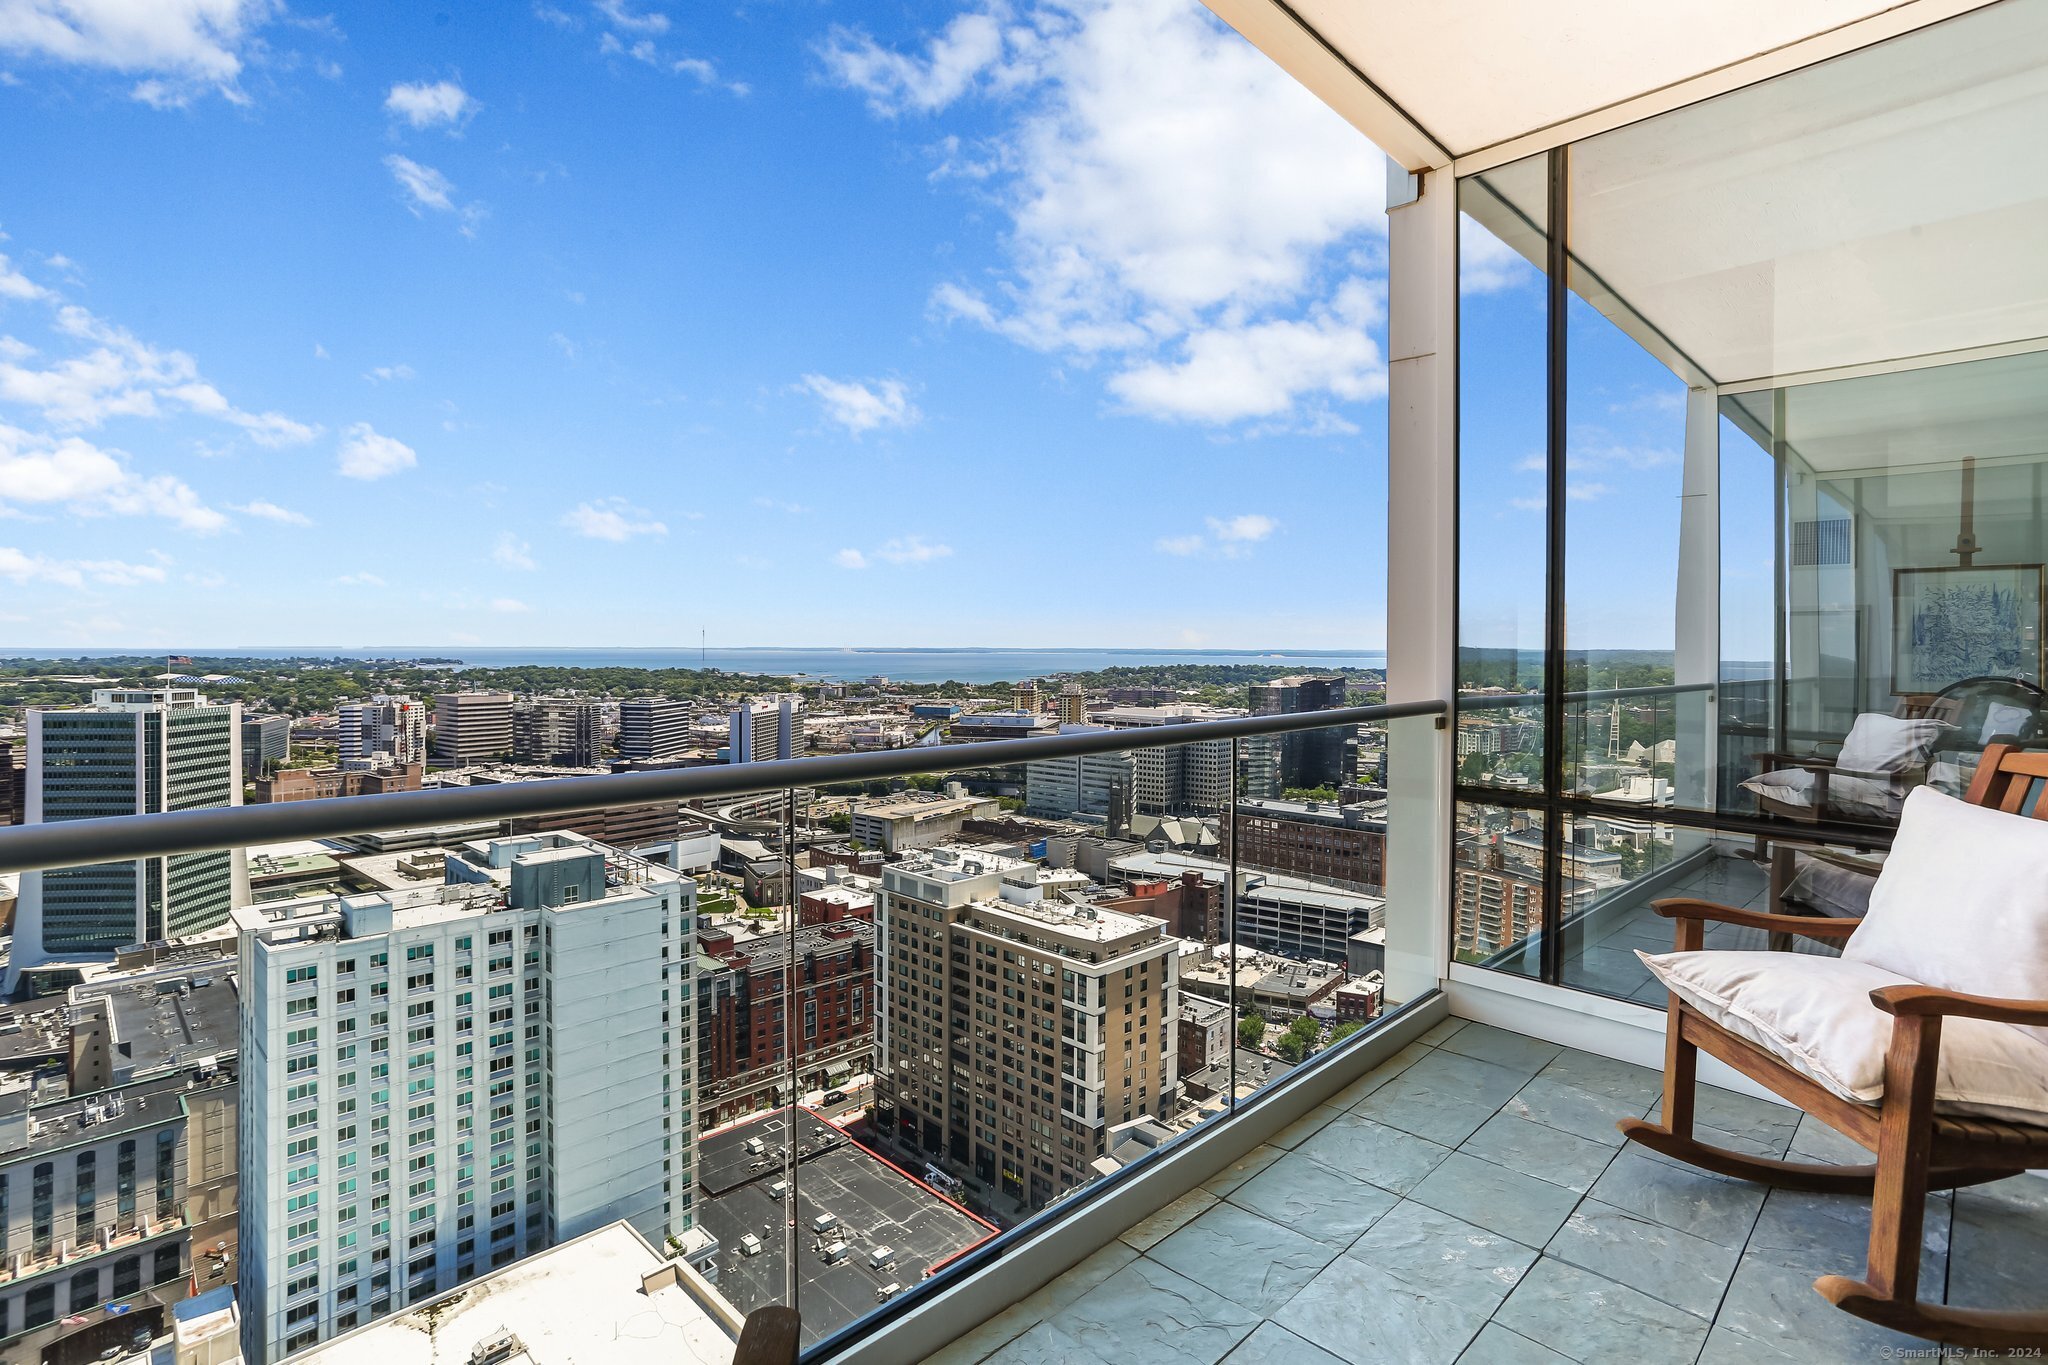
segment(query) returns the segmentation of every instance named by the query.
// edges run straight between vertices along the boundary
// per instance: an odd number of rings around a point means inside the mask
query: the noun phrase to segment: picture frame
[[[2043,683],[2044,565],[2039,563],[1983,566],[1945,566],[1893,570],[1892,687],[1897,695],[1931,694],[1968,677],[2014,677],[2038,686]]]

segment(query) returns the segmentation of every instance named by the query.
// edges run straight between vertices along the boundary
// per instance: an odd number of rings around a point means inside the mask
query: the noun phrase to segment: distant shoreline
[[[571,668],[717,669],[732,672],[820,681],[858,681],[877,676],[908,683],[983,683],[1065,673],[1186,665],[1274,663],[1308,672],[1383,669],[1387,662],[1384,650],[1246,649],[1183,649],[1179,650],[973,647],[725,648],[631,648],[435,646],[300,646],[185,647],[178,650],[25,648],[0,648],[0,659],[34,660],[177,656],[198,659],[345,659],[355,661],[457,660],[466,668],[540,667]]]

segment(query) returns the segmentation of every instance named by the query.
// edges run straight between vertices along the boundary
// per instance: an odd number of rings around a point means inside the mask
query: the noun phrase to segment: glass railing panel
[[[1234,894],[1226,908],[1227,943],[1209,954],[1201,969],[1212,977],[1227,968],[1234,1022],[1233,1091],[1241,1100],[1369,1024],[1385,1005],[1388,730],[1385,726],[1340,725],[1300,732],[1316,746],[1348,755],[1344,781],[1334,785],[1290,786],[1280,799],[1241,795],[1225,832]]]
[[[1459,801],[1456,806],[1450,914],[1451,961],[1542,979],[1547,903],[1553,889],[1546,873],[1550,866],[1542,810]],[[1569,878],[1559,889],[1567,907],[1582,900],[1590,889]]]

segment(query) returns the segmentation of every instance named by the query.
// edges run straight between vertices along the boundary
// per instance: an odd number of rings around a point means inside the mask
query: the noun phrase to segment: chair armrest
[[[795,1365],[800,1351],[800,1319],[796,1310],[782,1305],[770,1305],[755,1310],[746,1317],[733,1356],[734,1365]]]
[[[1971,995],[1923,985],[1901,985],[1881,988],[1871,992],[1871,1002],[1879,1009],[1896,1016],[1925,1016],[1966,1017],[2024,1026],[2048,1027],[2048,1000],[2020,1000]]]
[[[1786,752],[1764,751],[1752,755],[1761,770],[1766,772],[1789,767],[1804,768],[1812,771],[1833,770],[1835,762],[1833,757],[1816,754],[1795,754]]]
[[[1677,920],[1713,921],[1772,932],[1794,934],[1824,941],[1845,941],[1860,923],[1859,919],[1792,916],[1752,912],[1710,902],[1681,898],[1655,900],[1651,907],[1662,917]]]

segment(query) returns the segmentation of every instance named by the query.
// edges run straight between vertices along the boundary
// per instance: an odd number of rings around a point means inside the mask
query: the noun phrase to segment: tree
[[[1475,751],[1466,755],[1459,763],[1459,776],[1462,781],[1469,783],[1477,782],[1485,777],[1491,767],[1487,754]]]
[[[1340,795],[1335,789],[1323,786],[1308,788],[1287,788],[1284,793],[1285,799],[1295,801],[1335,802]]]
[[[1312,1051],[1321,1036],[1321,1026],[1313,1017],[1305,1015],[1296,1019],[1276,1043],[1274,1049],[1285,1060],[1291,1064],[1297,1064]]]
[[[849,832],[851,827],[851,814],[844,811],[838,811],[827,815],[823,821],[824,826],[834,832],[843,834]]]
[[[1254,1010],[1239,1021],[1238,1028],[1238,1039],[1240,1046],[1254,1050],[1263,1049],[1266,1022],[1263,1015]]]
[[[1333,1029],[1327,1046],[1334,1046],[1366,1026],[1361,1021],[1351,1021],[1338,1025]]]

